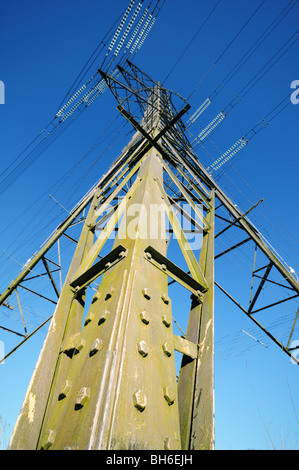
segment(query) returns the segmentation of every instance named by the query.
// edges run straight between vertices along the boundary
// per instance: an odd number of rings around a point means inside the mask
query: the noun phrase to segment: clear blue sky
[[[5,105],[0,105],[0,172],[1,174],[52,119],[66,93],[84,64],[128,2],[119,0],[113,2],[68,0],[37,1],[3,0],[1,6],[0,31],[0,79],[5,83]],[[1,214],[0,255],[0,291],[6,288],[25,263],[67,214],[48,194],[69,210],[106,170],[129,139],[130,128],[118,117],[105,139],[98,139],[118,115],[114,98],[107,91],[43,154],[0,196]],[[220,293],[216,290],[215,309],[216,332],[215,345],[216,449],[299,449],[298,419],[299,415],[299,369],[266,338]],[[212,93],[271,23],[290,2],[286,0],[266,0],[257,13],[223,55],[225,49],[260,4],[262,0],[222,0],[209,20],[196,35],[198,29],[217,2],[204,0],[166,0],[154,28],[135,59],[136,64],[161,83],[168,76],[164,85],[186,97],[190,95],[191,113]],[[298,190],[298,141],[299,105],[290,104],[264,129],[256,135],[232,164],[214,173],[221,186],[243,211],[263,197],[265,202],[249,217],[288,264],[299,273],[297,234],[298,230],[297,194]],[[198,157],[207,166],[256,125],[291,92],[291,83],[298,78],[298,40],[228,114],[224,121],[211,136],[204,149],[196,147]],[[244,87],[298,30],[299,2],[225,87],[197,122],[202,129],[237,96]],[[46,333],[45,329],[0,366],[0,414],[9,426],[6,431],[7,441],[15,422]],[[244,250],[234,262],[230,257],[216,266],[216,280],[231,288],[232,293],[242,301],[248,301],[253,250]],[[282,304],[275,317],[275,332],[279,338],[284,338],[296,313],[296,304]],[[51,312],[51,308],[40,301],[33,305],[27,303],[24,312],[30,332]],[[0,324],[22,330],[22,323],[10,315],[17,315],[1,307]],[[0,341],[4,341],[6,353],[16,344],[18,338],[0,331]],[[261,319],[271,324],[271,311],[266,311]],[[100,144],[82,160],[97,138]],[[241,331],[245,331],[266,344],[268,349]],[[276,300],[276,291],[269,289],[268,298]],[[199,86],[194,90],[219,57],[220,59]],[[196,125],[189,128],[194,136],[200,131]],[[299,340],[299,328],[294,331],[294,339]],[[244,275],[233,275],[239,266]]]

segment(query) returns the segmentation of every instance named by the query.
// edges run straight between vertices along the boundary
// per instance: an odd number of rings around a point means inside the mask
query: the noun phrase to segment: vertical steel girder
[[[206,219],[199,215],[206,228],[200,260],[196,260],[164,189],[163,176],[165,170],[194,208],[191,198],[163,160],[163,156],[159,151],[162,136],[180,117],[181,113],[163,128],[158,115],[153,119],[155,126],[150,135],[137,129],[144,142],[132,155],[130,161],[135,163],[126,174],[126,163],[116,167],[120,175],[110,178],[110,187],[114,180],[117,185],[104,200],[106,204],[113,201],[127,182],[134,176],[135,180],[125,195],[107,216],[103,215],[102,197],[103,189],[94,193],[86,220],[43,347],[10,442],[10,449],[162,449],[169,450],[213,448],[214,423],[213,370],[213,244],[214,235],[213,203]],[[171,300],[168,296],[168,275],[192,291],[193,302],[187,335],[184,339],[173,334]],[[166,217],[168,217],[190,271],[191,277],[167,259]],[[102,249],[118,224],[118,228],[112,251],[97,262]],[[182,369],[183,379],[177,384],[176,375],[175,349],[183,354]],[[88,285],[101,276],[101,281],[95,294],[89,299]],[[155,109],[159,110],[160,102],[155,89]],[[96,225],[103,226],[103,230],[94,237]],[[192,366],[189,371],[185,366],[186,357]],[[181,399],[188,396],[192,400],[185,403]],[[187,430],[183,422],[188,414]]]
[[[0,307],[8,299],[39,261],[43,263],[58,299],[47,335],[10,442],[10,449],[121,449],[210,450],[214,447],[214,285],[218,286],[233,302],[283,350],[292,357],[288,348],[298,316],[298,311],[287,347],[279,343],[253,316],[253,308],[273,265],[297,294],[293,298],[299,296],[299,284],[280,261],[248,219],[239,211],[213,180],[191,151],[184,138],[180,119],[189,108],[186,102],[178,113],[171,103],[171,96],[154,81],[151,87],[140,88],[144,96],[133,93],[145,116],[140,120],[129,114],[134,78],[140,80],[133,64],[129,64],[132,70],[128,77],[130,87],[106,75],[105,79],[115,94],[123,87],[126,95],[117,108],[135,128],[136,133],[98,185],[87,194],[0,297]],[[252,240],[270,262],[247,311],[214,280],[214,260]],[[64,285],[58,290],[44,255],[89,204],[89,210]],[[215,198],[225,207],[233,220],[223,231],[238,224],[249,237],[214,257],[215,232]],[[172,301],[168,295],[169,276],[191,292],[191,306],[186,335],[178,336],[173,334]],[[183,199],[196,214],[193,218],[185,210],[180,211],[203,235],[199,259],[195,257],[176,214],[179,207],[168,189],[174,186],[177,200]],[[167,256],[166,222],[167,218],[186,263],[188,272],[175,265]],[[113,233],[117,233],[112,250],[106,255],[100,255]],[[177,383],[174,350],[183,354]],[[206,216],[198,209],[197,202],[202,202]],[[96,287],[93,297],[89,288],[96,281]],[[169,185],[164,184],[164,174],[171,181]]]
[[[195,360],[187,356],[183,356],[178,384],[182,446],[182,449],[205,450],[214,448],[214,195],[212,191],[211,198],[211,209],[207,216],[210,229],[204,236],[199,263],[209,285],[209,289],[204,295],[202,302],[193,297],[186,336],[186,339],[198,345],[198,355]]]
[[[163,316],[171,317],[170,303],[164,301],[167,296],[167,278],[147,262],[144,252],[149,242],[160,252],[166,254],[165,222],[161,216],[158,225],[159,237],[151,238],[150,233],[146,233],[151,227],[151,206],[161,206],[161,196],[155,189],[155,179],[163,177],[161,162],[152,149],[141,166],[137,178],[138,191],[128,200],[125,215],[120,225],[114,247],[121,244],[125,250],[122,260],[104,273],[99,290],[93,298],[82,328],[75,333],[74,342],[67,343],[61,349],[68,367],[60,367],[52,390],[39,441],[38,448],[47,448],[50,431],[56,433],[52,448],[93,449],[155,449],[168,447],[174,449],[180,449],[180,435],[172,327],[163,324]],[[71,348],[76,351],[72,354],[68,354]],[[136,211],[141,209],[136,218]]]
[[[128,86],[104,73],[104,78],[119,102],[118,108],[137,132],[101,180],[81,201],[0,297],[0,305],[11,307],[5,302],[15,290],[22,315],[17,289],[37,264],[42,261],[58,300],[42,350],[26,394],[23,405],[11,438],[10,449],[121,449],[210,450],[214,447],[214,284],[220,288],[236,305],[284,351],[293,357],[289,346],[298,316],[298,310],[286,348],[254,318],[253,314],[287,299],[254,311],[255,304],[272,268],[276,268],[296,294],[289,299],[299,296],[299,284],[268,246],[246,216],[254,207],[242,214],[217,185],[192,152],[180,119],[190,106],[185,102],[177,113],[170,93],[129,62],[132,73],[121,69]],[[248,242],[253,241],[270,262],[249,307],[245,309],[214,280],[214,260]],[[45,256],[48,250],[52,247],[89,205],[89,209],[64,285],[58,290]],[[191,306],[186,335],[176,336],[173,331],[172,301],[168,295],[168,285],[176,281],[191,292]],[[176,214],[180,208],[176,200],[184,199],[196,216],[191,216],[184,210],[180,211],[203,235],[199,261],[195,257]],[[229,228],[237,225],[244,230],[248,237],[215,257],[214,240]],[[166,222],[167,218],[186,263],[188,272],[175,265],[167,256]],[[215,198],[223,205],[233,219],[225,229],[215,235]],[[113,233],[117,233],[112,250],[106,255],[100,255]],[[174,350],[183,353],[178,380]],[[132,104],[145,114],[139,118],[130,114]],[[28,334],[23,318],[25,333],[22,344],[35,333]],[[198,202],[202,203],[206,216],[198,209]],[[170,188],[175,187],[174,197],[169,196]],[[169,185],[164,184],[164,174],[170,181]],[[92,284],[97,287],[90,296]],[[123,89],[124,99],[119,98]]]

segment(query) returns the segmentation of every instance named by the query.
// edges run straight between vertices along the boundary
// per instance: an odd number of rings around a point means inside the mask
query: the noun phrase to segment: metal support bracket
[[[88,269],[78,277],[71,282],[70,285],[74,290],[76,294],[80,291],[85,288],[102,274],[114,266],[125,257],[127,253],[127,249],[123,246],[119,245],[95,264]]]
[[[174,335],[174,349],[179,352],[192,358],[192,359],[196,359],[198,356],[198,350],[199,346],[196,344],[180,336],[176,335]]]
[[[150,246],[145,249],[145,258],[152,264],[167,275],[179,283],[190,291],[201,301],[202,299],[202,293],[206,291],[206,287],[201,285],[198,281],[193,278],[167,258]]]

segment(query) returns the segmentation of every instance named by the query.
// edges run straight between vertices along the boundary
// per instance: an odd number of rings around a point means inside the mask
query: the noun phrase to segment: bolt
[[[173,388],[166,386],[168,387],[164,387],[163,390],[164,399],[165,399],[169,406],[173,404],[175,400],[175,393]]]
[[[75,410],[78,410],[82,408],[86,403],[90,397],[90,390],[88,387],[84,387],[82,388],[81,388],[77,396],[75,404]]]
[[[148,323],[149,325],[149,317],[146,311],[145,310],[140,313],[140,318],[143,323],[147,325]]]
[[[76,343],[77,343],[80,336],[80,333],[77,333],[77,334],[70,336],[67,340],[66,344],[64,348],[64,351],[68,351],[69,352],[74,351]]]
[[[106,310],[105,309],[102,313],[98,323],[99,325],[103,323],[108,319],[110,315],[110,311]]]
[[[96,292],[92,300],[92,303],[95,303],[98,299],[99,301],[99,299],[101,295],[99,292]]]
[[[59,401],[65,398],[67,398],[66,397],[70,391],[71,390],[72,382],[68,380],[66,380],[63,388],[59,395],[58,399]]]
[[[162,317],[162,321],[164,325],[168,328],[170,327],[171,323],[172,322],[168,319],[167,315],[163,315]]]
[[[110,268],[112,264],[111,262],[107,262],[105,265],[105,268],[106,270]]]
[[[136,408],[141,412],[144,411],[145,408],[147,404],[147,399],[145,393],[141,390],[137,390],[133,395],[133,403]]]
[[[149,259],[149,261],[152,257],[151,253],[147,252],[146,251],[146,255],[145,253],[147,259]]]
[[[162,346],[163,351],[166,356],[170,357],[172,355],[172,351],[171,347],[168,342],[165,342]]]
[[[148,355],[149,349],[147,343],[143,340],[138,343],[137,342],[138,351],[141,356],[146,357]]]
[[[115,288],[113,287],[111,287],[109,291],[106,295],[105,300],[106,300],[110,299],[113,295],[115,291]]]
[[[56,432],[52,430],[49,430],[47,436],[46,440],[42,446],[41,447],[42,450],[46,450],[53,445],[56,436]]]
[[[84,325],[85,326],[87,325],[94,319],[95,315],[93,312],[89,312],[87,316],[86,317]]]
[[[168,305],[170,301],[169,297],[164,293],[163,292],[162,298],[161,296],[163,302]]]
[[[90,350],[90,354],[89,352],[90,357],[94,355],[102,348],[103,342],[103,341],[98,338],[96,338],[92,344]]]
[[[151,296],[148,290],[148,288],[144,288],[142,291],[144,297],[148,300],[150,300]]]
[[[124,258],[126,255],[126,251],[123,251],[119,253],[118,257],[120,258]]]
[[[164,272],[165,270],[166,272],[167,268],[165,264],[161,264],[161,267]]]
[[[81,351],[86,344],[86,340],[82,338],[81,338],[79,342],[76,344],[74,353],[77,354]]]

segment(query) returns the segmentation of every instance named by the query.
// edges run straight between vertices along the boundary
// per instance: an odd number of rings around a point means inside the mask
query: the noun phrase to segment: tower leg
[[[183,356],[179,378],[178,387],[182,448],[193,450],[214,450],[214,287],[214,198],[212,194],[211,203],[211,209],[208,214],[207,218],[210,228],[203,238],[199,263],[210,289],[204,294],[201,304],[197,299],[193,299],[187,328],[186,339],[198,344],[198,358],[192,359],[188,356]]]

